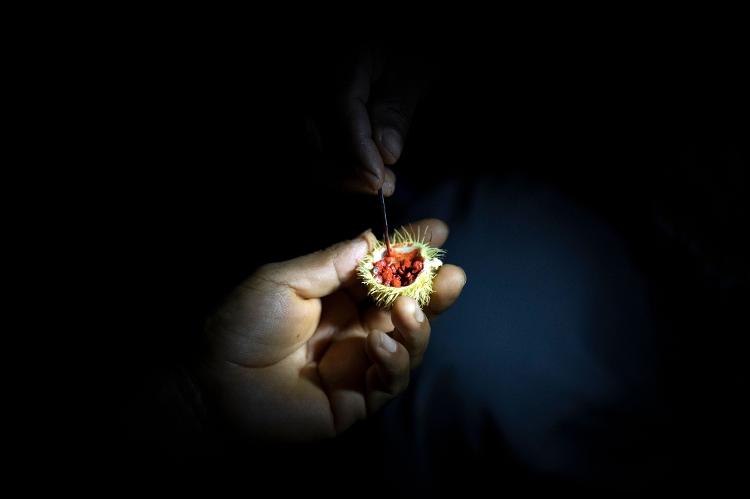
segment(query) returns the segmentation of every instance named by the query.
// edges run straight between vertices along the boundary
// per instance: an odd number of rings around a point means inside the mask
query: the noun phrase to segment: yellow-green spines
[[[433,289],[432,282],[442,262],[439,258],[446,252],[438,248],[431,247],[426,239],[427,231],[414,234],[404,230],[396,230],[393,234],[391,239],[392,245],[399,245],[398,250],[407,251],[420,250],[420,254],[424,261],[424,267],[412,284],[397,288],[378,283],[373,273],[374,263],[382,258],[386,250],[385,244],[378,241],[372,251],[359,262],[357,272],[361,280],[368,289],[368,293],[379,307],[389,309],[399,296],[408,296],[414,299],[423,307],[428,304]]]

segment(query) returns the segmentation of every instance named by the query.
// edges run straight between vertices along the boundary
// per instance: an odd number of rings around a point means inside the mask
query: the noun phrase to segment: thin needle
[[[390,255],[391,253],[391,248],[389,236],[388,222],[386,213],[385,202],[382,188],[378,189],[378,194],[382,210],[384,231],[384,237],[386,244],[387,250],[387,254]]]

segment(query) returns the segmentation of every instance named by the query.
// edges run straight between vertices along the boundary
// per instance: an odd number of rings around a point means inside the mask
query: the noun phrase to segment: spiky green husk
[[[396,288],[379,284],[372,273],[374,263],[381,259],[386,250],[385,244],[378,241],[372,251],[359,262],[357,272],[361,280],[368,289],[368,293],[379,307],[389,309],[399,296],[408,296],[415,299],[422,308],[429,303],[433,288],[433,280],[442,262],[439,258],[445,253],[442,249],[431,247],[427,238],[427,230],[423,234],[419,229],[416,234],[403,230],[396,230],[392,236],[392,246],[401,245],[398,249],[411,250],[418,248],[424,260],[424,267],[413,283],[407,286]]]

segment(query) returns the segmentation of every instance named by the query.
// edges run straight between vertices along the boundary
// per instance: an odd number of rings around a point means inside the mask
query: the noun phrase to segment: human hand
[[[431,301],[423,313],[413,299],[401,296],[390,311],[377,308],[367,299],[365,287],[357,280],[355,269],[358,261],[372,248],[374,237],[369,231],[355,239],[337,244],[325,250],[287,261],[263,266],[238,287],[209,322],[207,329],[210,350],[202,364],[201,378],[230,424],[245,435],[278,441],[305,441],[334,436],[379,409],[408,385],[410,373],[421,361],[429,340],[430,330],[429,318],[443,311],[455,302],[467,279],[460,266],[443,265],[436,277]],[[431,231],[433,246],[442,245],[448,236],[448,227],[440,220],[430,219],[413,224],[408,230]]]
[[[318,136],[326,136],[319,147],[324,150],[322,143],[327,143],[332,153],[345,152],[342,186],[344,190],[374,194],[381,188],[386,196],[392,195],[395,188],[396,176],[391,168],[401,156],[405,141],[416,107],[430,77],[433,62],[428,56],[426,48],[415,44],[403,43],[388,48],[383,43],[360,48],[351,60],[342,61],[343,67],[339,70],[341,80],[337,84],[338,90],[334,105],[329,108],[334,111],[333,124],[328,130],[321,124],[327,121],[321,117],[313,126]]]

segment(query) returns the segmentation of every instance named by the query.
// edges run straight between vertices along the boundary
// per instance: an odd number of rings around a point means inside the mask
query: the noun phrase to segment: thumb
[[[285,284],[291,288],[302,298],[320,298],[330,294],[354,278],[357,264],[365,256],[375,243],[375,237],[369,229],[354,239],[338,243],[326,249],[290,260],[265,266],[262,271],[270,273],[265,277],[275,282]]]
[[[371,107],[371,117],[373,128],[373,137],[384,163],[392,166],[401,156],[405,138],[408,131],[415,107],[415,100],[405,97],[391,97],[375,100]]]

